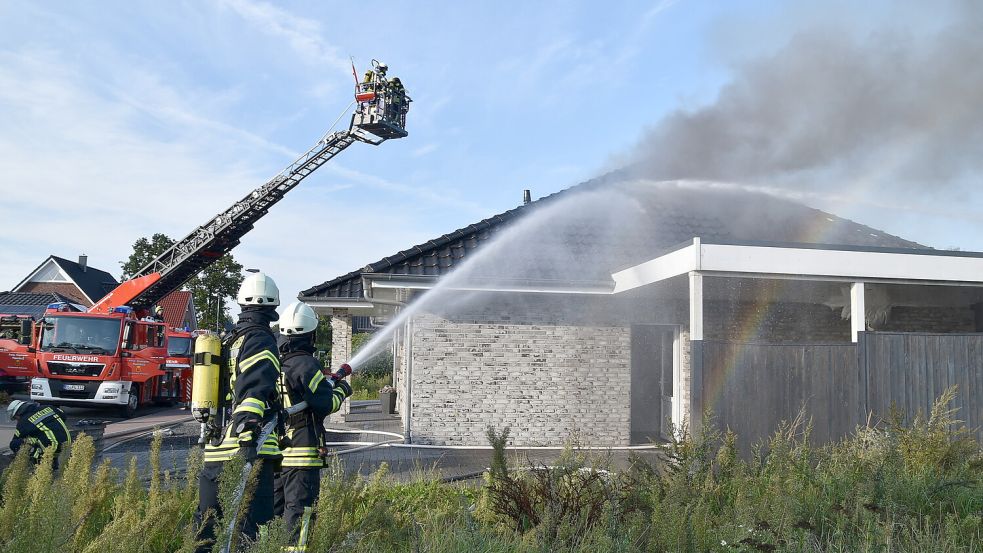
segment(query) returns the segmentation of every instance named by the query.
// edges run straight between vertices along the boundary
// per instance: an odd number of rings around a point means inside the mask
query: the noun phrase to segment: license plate
[[[86,387],[82,384],[65,384],[63,387],[64,390],[75,391],[83,391]]]

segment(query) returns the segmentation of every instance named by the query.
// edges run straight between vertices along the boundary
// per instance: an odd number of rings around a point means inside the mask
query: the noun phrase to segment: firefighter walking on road
[[[240,454],[248,462],[258,460],[258,476],[255,489],[248,504],[240,505],[240,511],[245,513],[240,531],[249,539],[255,539],[259,527],[273,519],[273,481],[280,455],[276,434],[271,436],[261,444],[257,443],[262,427],[277,417],[281,408],[279,391],[280,367],[275,338],[270,326],[278,318],[275,308],[279,303],[279,291],[274,281],[265,274],[256,272],[245,278],[236,297],[241,308],[237,324],[223,351],[228,368],[232,416],[219,438],[205,445],[204,464],[199,480],[199,504],[195,519],[201,526],[199,552],[211,551],[215,536],[215,521],[221,514],[218,501],[219,478],[225,462]]]
[[[314,505],[319,497],[320,470],[325,464],[320,450],[324,447],[324,418],[339,409],[342,403],[353,391],[345,380],[339,380],[336,384],[323,373],[323,365],[313,356],[318,318],[312,308],[301,302],[294,302],[286,307],[279,319],[280,347],[284,406],[289,407],[306,400],[308,408],[288,417],[286,435],[282,441],[283,453],[282,471],[277,481],[276,491],[277,511],[282,510],[286,525],[292,537],[290,551],[305,551],[312,522]]]
[[[31,401],[13,400],[6,408],[11,421],[16,421],[14,436],[11,440],[9,446],[12,452],[17,453],[25,444],[31,447],[30,456],[35,465],[40,462],[45,449],[52,446],[56,446],[55,455],[52,461],[54,469],[58,470],[58,458],[64,445],[71,442],[70,434],[65,421],[65,414],[56,407],[44,406]]]

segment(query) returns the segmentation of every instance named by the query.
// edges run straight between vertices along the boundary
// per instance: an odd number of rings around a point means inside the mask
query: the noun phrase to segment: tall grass
[[[351,399],[358,400],[364,400],[377,399],[380,389],[385,386],[392,384],[392,374],[382,375],[377,375],[357,373],[353,375],[351,381],[353,392]]]
[[[971,433],[958,422],[949,406],[953,394],[947,391],[929,414],[906,423],[898,416],[883,427],[861,427],[849,438],[825,447],[811,447],[804,417],[785,424],[747,459],[739,456],[736,436],[705,428],[698,438],[677,430],[660,463],[652,465],[635,458],[627,469],[612,472],[608,458],[566,451],[551,466],[515,467],[505,456],[506,431],[488,431],[493,450],[490,472],[472,487],[443,484],[434,475],[423,473],[408,483],[393,480],[384,465],[369,479],[346,473],[338,460],[325,470],[309,551],[520,552],[666,551],[677,552],[971,552],[983,550],[983,457]],[[145,553],[194,550],[196,535],[193,519],[201,454],[193,452],[186,480],[177,480],[159,469],[159,438],[151,447],[149,483],[134,462],[120,475],[104,463],[97,465],[91,439],[76,440],[61,473],[53,473],[47,461],[35,467],[20,454],[1,478],[0,551],[12,553],[134,551]],[[278,553],[288,535],[278,520],[243,550]],[[222,477],[220,499],[226,507],[241,472],[242,463],[230,463]]]

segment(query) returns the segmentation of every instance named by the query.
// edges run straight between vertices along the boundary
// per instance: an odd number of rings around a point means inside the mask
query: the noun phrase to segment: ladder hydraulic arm
[[[312,148],[262,186],[256,189],[175,244],[143,268],[130,280],[124,282],[89,309],[94,312],[105,311],[116,306],[127,305],[137,309],[147,309],[234,248],[241,239],[268,210],[309,175],[355,142],[377,145],[390,138],[401,138],[408,135],[402,125],[405,120],[405,111],[399,120],[365,106],[360,106],[359,112],[353,115],[349,129],[328,134]]]

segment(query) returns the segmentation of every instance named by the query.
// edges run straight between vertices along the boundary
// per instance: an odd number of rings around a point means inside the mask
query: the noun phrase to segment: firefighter
[[[395,77],[390,82],[389,88],[391,97],[391,105],[389,118],[397,123],[401,123],[401,112],[402,112],[405,100],[405,90],[399,78]]]
[[[241,531],[249,539],[255,539],[259,527],[273,519],[273,481],[280,455],[276,434],[271,436],[261,444],[257,443],[262,427],[278,416],[280,408],[279,384],[280,367],[275,338],[269,325],[277,319],[276,307],[279,303],[279,291],[273,280],[263,273],[257,272],[245,277],[237,295],[237,302],[241,307],[239,319],[230,336],[223,344],[223,357],[227,360],[230,394],[228,399],[232,409],[231,420],[222,431],[221,443],[208,442],[205,447],[204,464],[199,480],[199,504],[195,519],[201,526],[199,552],[210,551],[214,537],[214,522],[221,515],[218,502],[219,477],[224,463],[239,454],[248,462],[258,460],[258,478],[250,502],[238,507],[244,514]]]
[[[325,464],[321,450],[324,446],[324,418],[339,409],[342,403],[352,392],[350,385],[341,379],[333,387],[330,380],[325,377],[322,364],[314,357],[316,332],[318,318],[312,308],[301,302],[294,302],[287,306],[279,318],[279,323],[283,402],[286,408],[306,400],[308,408],[289,417],[286,426],[286,434],[282,440],[283,454],[282,468],[276,483],[276,500],[278,515],[282,511],[288,531],[292,534],[290,551],[306,551],[308,535],[312,525],[313,507],[319,496],[320,470]]]
[[[58,470],[58,458],[64,444],[70,443],[71,439],[65,420],[65,414],[58,407],[44,406],[31,401],[13,400],[7,407],[7,412],[11,421],[16,421],[14,436],[11,440],[9,446],[12,452],[16,453],[23,447],[25,443],[31,446],[30,454],[32,461],[36,464],[41,461],[45,448],[56,446],[55,455],[52,461],[54,470]]]

